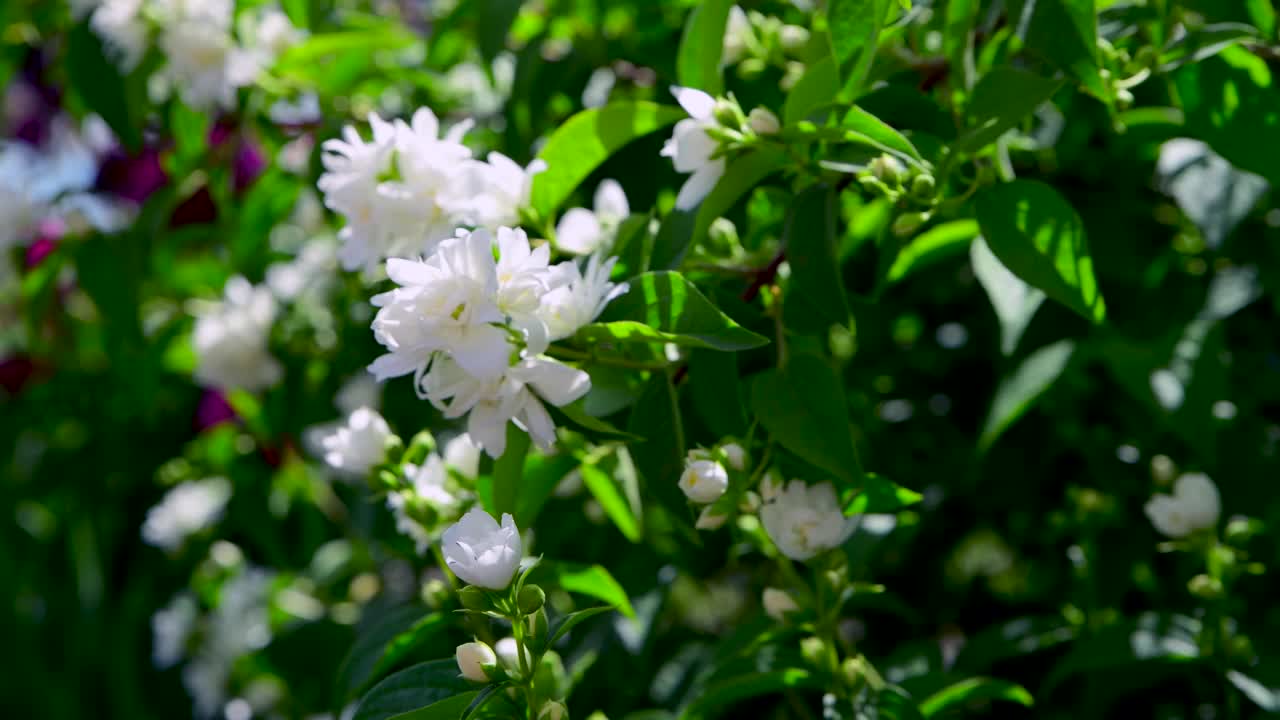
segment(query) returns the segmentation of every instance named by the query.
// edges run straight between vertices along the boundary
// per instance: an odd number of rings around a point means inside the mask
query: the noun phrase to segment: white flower
[[[762,478],[760,484],[760,495],[763,502],[771,502],[777,499],[782,493],[784,489],[784,483],[782,478],[776,469],[769,469]]]
[[[151,545],[170,551],[178,550],[188,537],[209,527],[219,519],[232,493],[231,483],[224,477],[213,477],[202,480],[186,482],[172,488],[157,505],[150,509],[141,530],[144,541]]]
[[[464,644],[457,646],[455,655],[459,670],[463,677],[473,682],[486,683],[490,680],[485,668],[496,666],[498,659],[493,649],[483,642],[469,642]]]
[[[523,556],[523,544],[511,514],[503,514],[501,527],[487,512],[477,506],[444,532],[442,548],[448,566],[463,582],[494,590],[504,590],[510,585]]]
[[[392,432],[385,420],[375,411],[363,406],[351,413],[345,424],[336,428],[320,441],[325,452],[324,459],[328,465],[351,476],[364,476],[370,469],[384,460],[386,443]]]
[[[1169,537],[1180,538],[1201,530],[1211,529],[1216,526],[1221,510],[1219,493],[1211,478],[1201,473],[1188,473],[1179,477],[1174,486],[1174,495],[1155,494],[1145,506],[1145,512],[1156,529]]]
[[[791,595],[780,589],[768,586],[763,592],[762,602],[766,613],[775,620],[780,622],[784,620],[787,614],[797,611],[799,607]]]
[[[497,229],[498,258],[496,269],[498,287],[496,301],[499,311],[511,318],[516,328],[527,329],[534,323],[544,295],[548,290],[550,248],[545,244],[533,248],[523,230],[501,227]]]
[[[707,506],[702,511],[696,521],[695,528],[701,530],[716,530],[723,526],[728,519],[726,515],[718,512],[714,512],[712,506]]]
[[[482,379],[499,378],[508,365],[512,351],[507,331],[497,325],[506,319],[498,306],[498,280],[490,232],[479,230],[444,241],[436,253],[426,260],[391,259],[387,263],[388,276],[401,287],[374,297],[371,302],[380,308],[372,323],[375,337],[388,351],[368,367],[379,381],[412,373],[419,379],[425,373],[436,353],[445,352],[468,373]]]
[[[410,492],[393,492],[388,494],[387,503],[396,520],[397,530],[414,540],[418,552],[423,555],[429,547],[431,539],[426,529],[407,510],[412,497],[427,503],[438,512],[449,513],[459,504],[459,497],[450,489],[449,476],[443,460],[438,454],[430,453],[422,465],[408,463],[403,466],[404,474],[410,485]]]
[[[781,129],[781,123],[778,117],[774,113],[767,109],[762,107],[756,107],[750,111],[747,117],[748,126],[756,133],[762,135],[777,134]]]
[[[346,269],[372,271],[383,259],[429,253],[460,224],[463,203],[469,200],[470,150],[460,142],[472,123],[459,123],[441,138],[438,119],[428,108],[420,108],[408,124],[401,121],[389,123],[372,113],[369,118],[373,138],[367,143],[353,127],[344,127],[342,139],[328,139],[322,144],[324,171],[316,186],[325,194],[325,205],[344,216],[347,224],[340,233],[343,244],[340,257]]]
[[[199,608],[193,596],[188,592],[182,592],[174,596],[166,607],[159,610],[152,616],[151,621],[153,639],[152,662],[157,669],[166,669],[178,663],[186,654],[187,645],[199,615]]]
[[[305,39],[306,33],[294,26],[288,16],[278,8],[268,7],[262,9],[256,14],[247,14],[243,17],[240,34],[247,41],[247,45],[259,55],[259,61],[262,66],[268,66],[288,49]]]
[[[101,4],[94,10],[90,20],[90,26],[103,41],[108,51],[126,72],[132,71],[140,62],[148,47],[149,28],[142,14],[144,0],[102,0]]]
[[[724,157],[712,158],[719,148],[718,142],[707,132],[707,128],[717,125],[714,115],[715,100],[711,95],[696,89],[673,86],[672,91],[681,106],[691,117],[680,121],[674,127],[672,136],[663,147],[660,155],[672,158],[676,172],[692,174],[682,187],[676,199],[676,209],[688,210],[698,205],[714,187],[725,171]]]
[[[550,448],[555,442],[555,425],[540,401],[544,400],[555,406],[563,406],[583,396],[590,388],[590,377],[586,373],[546,357],[536,356],[521,359],[496,379],[475,378],[449,358],[438,358],[421,380],[420,392],[450,419],[468,415],[468,435],[492,457],[500,457],[505,450],[507,422],[512,422],[527,432],[539,447]]]
[[[725,29],[721,59],[721,67],[732,65],[741,60],[747,49],[755,43],[752,26],[745,12],[738,6],[734,4],[730,9]]]
[[[259,73],[259,64],[253,53],[239,46],[232,32],[233,3],[228,0],[202,0],[198,2],[183,0],[168,0],[160,3],[161,31],[158,43],[165,56],[162,75],[187,105],[204,110],[234,108],[236,89],[250,84]]]
[[[727,489],[729,480],[727,471],[720,463],[710,459],[700,458],[696,451],[691,451],[679,480],[679,487],[691,501],[701,504],[711,503],[721,497]]]
[[[618,226],[631,213],[623,187],[615,180],[607,179],[600,183],[594,196],[593,211],[582,208],[572,208],[566,211],[556,228],[556,246],[560,251],[580,255],[589,255],[601,250],[612,243]]]
[[[37,176],[37,156],[27,146],[15,143],[0,143],[0,264],[7,264],[7,254],[11,248],[29,239],[35,232],[38,223],[45,211],[44,205],[32,196],[30,185],[33,178]]]
[[[799,480],[792,480],[778,496],[761,509],[761,519],[767,533],[781,552],[793,560],[806,561],[821,552],[839,546],[851,533],[854,526],[851,518],[845,517],[838,502],[834,488],[830,482],[808,485]]]
[[[551,288],[542,298],[537,313],[547,340],[553,341],[570,337],[585,325],[594,321],[611,301],[629,290],[627,283],[615,284],[608,281],[617,258],[603,259],[599,256],[593,256],[587,260],[585,271],[573,262],[560,263],[554,267],[550,281]]]
[[[474,479],[478,476],[481,449],[468,434],[463,433],[454,437],[444,444],[443,457],[445,464],[465,478]]]
[[[270,330],[277,312],[276,303],[269,289],[252,285],[242,277],[236,275],[226,283],[224,301],[198,304],[196,310],[197,317],[193,332],[193,344],[197,359],[195,378],[203,384],[220,389],[240,388],[251,391],[261,390],[277,383],[283,375],[282,367],[271,355],[267,346]]]
[[[460,203],[461,216],[470,224],[493,229],[502,226],[520,225],[521,210],[528,205],[533,176],[546,169],[546,162],[537,158],[525,169],[501,153],[490,152],[485,162],[473,161],[466,165],[466,187],[463,195],[468,198]]]
[[[723,454],[730,468],[740,471],[745,469],[747,460],[746,450],[739,443],[733,442],[723,444],[718,448]]]
[[[599,67],[592,72],[583,90],[581,98],[582,103],[585,108],[603,107],[607,103],[617,79],[616,75],[610,67]]]

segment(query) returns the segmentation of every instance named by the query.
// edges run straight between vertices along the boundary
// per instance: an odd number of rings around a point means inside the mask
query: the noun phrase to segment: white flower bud
[[[739,510],[744,513],[756,513],[760,508],[762,503],[759,495],[754,491],[747,491],[742,497],[739,503]]]
[[[727,519],[727,516],[721,513],[713,512],[713,507],[707,506],[700,514],[695,525],[696,529],[703,530],[716,530],[723,526]]]
[[[781,129],[781,123],[778,117],[774,113],[767,109],[762,107],[756,107],[749,112],[747,120],[749,127],[758,134],[763,135],[777,134]]]
[[[494,590],[502,590],[508,587],[518,568],[523,555],[523,544],[511,514],[503,514],[501,527],[486,511],[476,507],[443,533],[442,548],[448,566],[463,582]]]
[[[726,469],[719,463],[712,460],[695,460],[687,462],[679,481],[680,488],[691,501],[702,504],[711,503],[723,495],[727,488],[729,479]]]
[[[487,683],[490,679],[484,667],[494,667],[498,661],[494,651],[487,644],[480,642],[470,642],[457,646],[455,655],[460,672],[467,679],[474,682]]]
[[[495,645],[496,656],[509,674],[518,676],[521,672],[521,666],[518,651],[519,646],[514,637],[507,637],[498,641]],[[526,645],[524,652],[525,663],[531,670],[533,665],[532,658]]]
[[[797,51],[801,49],[809,42],[810,34],[808,30],[802,26],[792,25],[784,25],[779,32],[779,39],[784,49],[791,52]]]
[[[760,486],[760,494],[763,501],[767,503],[776,500],[783,490],[783,480],[781,474],[775,469],[771,469],[766,472],[761,481]]]
[[[762,600],[765,611],[772,618],[780,622],[784,620],[786,614],[799,610],[797,604],[790,594],[778,588],[769,587],[764,590]]]
[[[723,454],[730,468],[740,471],[745,469],[747,461],[747,455],[745,449],[739,444],[735,442],[731,442],[720,446],[720,450]]]

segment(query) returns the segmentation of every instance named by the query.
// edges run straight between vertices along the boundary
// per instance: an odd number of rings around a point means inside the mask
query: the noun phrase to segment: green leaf
[[[337,685],[341,693],[340,704],[357,695],[407,655],[411,650],[446,630],[448,625],[446,618],[438,614],[424,614],[424,608],[416,605],[407,605],[390,610],[357,635],[356,640],[340,667]]]
[[[860,93],[877,50],[879,35],[884,26],[889,9],[892,5],[890,0],[830,0],[827,11],[829,31],[833,56],[841,78],[841,87],[846,97],[855,97]]]
[[[478,47],[487,68],[506,47],[506,39],[512,25],[523,3],[523,0],[479,0],[476,10],[483,21],[479,23],[479,32],[477,40]]]
[[[955,142],[955,150],[962,152],[973,152],[994,142],[1051,98],[1061,85],[1061,81],[1049,79],[1009,66],[1002,65],[985,74],[974,88],[968,111],[967,128]]]
[[[853,443],[843,385],[833,368],[823,359],[813,355],[797,354],[782,369],[766,371],[757,376],[752,387],[752,407],[760,422],[776,441],[811,464],[854,486],[862,484],[862,472]]]
[[[539,215],[548,216],[560,206],[583,180],[612,154],[633,140],[675,123],[687,115],[681,108],[645,101],[610,103],[604,107],[585,110],[568,119],[551,135],[537,156],[548,163],[548,169],[533,177],[530,205]]]
[[[844,513],[848,516],[866,513],[892,513],[921,501],[923,497],[920,493],[898,485],[892,481],[874,473],[865,473],[864,478],[864,485],[859,491],[853,494],[851,500],[845,504]]]
[[[651,497],[666,511],[677,526],[689,538],[696,540],[697,536],[692,527],[692,517],[687,500],[678,485],[678,478],[682,470],[685,457],[685,441],[679,400],[669,374],[661,372],[653,372],[631,412],[627,428],[634,433],[645,432],[646,441],[633,455],[634,462],[645,484],[646,497]]]
[[[640,542],[643,536],[642,508],[640,504],[638,493],[629,488],[627,492],[606,472],[596,465],[583,463],[579,468],[585,485],[623,535],[633,543]]]
[[[949,63],[951,73],[960,75],[962,91],[973,87],[976,72],[974,56],[974,27],[981,4],[978,0],[948,0],[945,4],[945,29],[943,33],[943,49]]]
[[[783,168],[787,163],[786,153],[782,148],[767,146],[746,153],[730,161],[722,178],[698,206],[693,232],[689,240],[689,245],[695,245],[702,240],[713,222],[731,209],[738,201],[771,175]],[[679,252],[674,263],[667,263],[668,268],[676,266],[683,257],[684,252]]]
[[[1208,25],[1188,31],[1178,38],[1161,52],[1159,60],[1159,72],[1170,72],[1185,65],[1196,63],[1216,55],[1229,47],[1248,41],[1262,40],[1257,28],[1246,24],[1229,22]]]
[[[832,103],[840,91],[840,76],[834,60],[830,56],[810,65],[788,94],[784,102],[783,117],[785,125],[790,126],[806,118],[815,109]]]
[[[781,670],[753,673],[734,677],[714,683],[696,693],[695,700],[680,714],[681,720],[708,720],[721,714],[734,704],[750,698],[797,689],[820,689],[827,686],[827,682],[821,677],[799,667]]]
[[[1216,57],[1182,68],[1175,74],[1176,90],[1186,116],[1186,134],[1207,143],[1220,155],[1236,167],[1262,176],[1275,186],[1280,186],[1280,144],[1273,141],[1280,131],[1280,94],[1274,85],[1272,72],[1265,62],[1241,48],[1228,48]]]
[[[1042,348],[1028,356],[1012,375],[1004,379],[998,387],[979,442],[979,450],[986,451],[1010,425],[1024,414],[1039,397],[1044,394],[1066,368],[1075,348],[1074,341],[1064,340]]]
[[[203,157],[207,146],[211,117],[206,113],[194,110],[181,103],[175,102],[170,109],[170,131],[174,140],[174,149],[180,172],[185,175],[197,166]]]
[[[595,616],[615,610],[613,606],[599,606],[569,613],[558,620],[550,634],[547,644],[548,648],[552,647],[558,640],[570,632],[574,627]]]
[[[506,447],[504,453],[494,461],[492,497],[494,517],[500,517],[502,513],[514,513],[517,507],[519,496],[522,490],[525,460],[531,445],[530,437],[527,432],[519,428],[513,423],[508,423],[506,429]]]
[[[529,453],[525,460],[520,490],[516,497],[516,505],[513,513],[518,527],[532,527],[539,514],[561,479],[577,465],[576,460],[567,454],[561,454],[549,456],[536,453]]]
[[[934,226],[912,239],[909,244],[900,251],[886,275],[886,282],[892,284],[923,268],[962,253],[979,233],[978,223],[974,220],[965,219],[952,221]]]
[[[635,611],[630,602],[624,589],[602,565],[577,565],[558,563],[554,567],[558,584],[566,591],[589,596],[605,602],[629,618],[635,618]]]
[[[352,720],[384,720],[425,707],[470,691],[473,686],[460,676],[456,662],[452,657],[418,664],[391,675],[373,687],[360,701]],[[456,709],[459,715],[471,700],[470,698]]]
[[[90,108],[108,124],[122,144],[131,151],[136,151],[142,144],[140,130],[142,123],[132,113],[131,93],[114,60],[107,56],[101,41],[86,20],[74,26],[67,35],[66,68],[70,84],[83,100],[86,107]]]
[[[737,351],[754,348],[768,343],[767,339],[742,327],[718,309],[689,281],[677,272],[655,271],[629,279],[627,292],[612,301],[596,322],[582,327],[577,336],[582,339],[607,342],[638,343],[669,342],[682,345],[728,351]]]
[[[687,210],[672,209],[663,220],[656,236],[653,241],[648,266],[651,269],[665,270],[678,268],[682,262],[692,241],[698,223],[699,207]]]
[[[1097,11],[1094,0],[1022,0],[1015,3],[1010,16],[1020,18],[1021,27],[1025,28],[1024,40],[1027,48],[1074,76],[1087,89],[1099,99],[1110,99],[1110,90],[1100,75],[1097,57],[1098,30],[1097,25]]]
[[[971,245],[970,255],[973,272],[987,293],[1000,325],[1001,335],[1001,351],[1006,357],[1013,354],[1021,337],[1046,297],[1043,291],[1033,288],[1015,275],[997,259],[981,236],[974,239]]]
[[[931,695],[920,703],[920,711],[927,718],[963,706],[967,706],[999,700],[1021,704],[1025,707],[1030,707],[1035,703],[1029,692],[1019,685],[1001,680],[980,677],[967,679],[951,685]]]
[[[1018,180],[990,188],[978,195],[976,202],[977,217],[987,244],[1004,265],[1021,279],[1095,323],[1103,322],[1106,313],[1105,305],[1095,278],[1083,222],[1069,203],[1050,186],[1036,181]]]
[[[393,716],[390,720],[458,720],[461,716],[480,695],[479,690],[461,693],[435,702],[427,706]]]
[[[723,92],[720,64],[723,47],[723,40],[730,10],[733,5],[733,0],[705,0],[694,8],[686,21],[678,50],[676,62],[677,77],[681,86],[700,89],[713,95],[719,95]]]
[[[1156,172],[1156,180],[1161,190],[1173,197],[1186,216],[1199,228],[1207,246],[1216,250],[1241,221],[1245,219],[1269,189],[1267,181],[1255,174],[1238,170],[1201,141],[1185,138],[1174,138],[1161,145]]]
[[[737,358],[736,354],[697,350],[691,353],[688,360],[690,390],[694,407],[703,421],[719,437],[741,437],[747,431],[748,421],[743,404]]]
[[[906,137],[874,115],[854,105],[845,115],[841,122],[841,127],[847,131],[853,131],[866,138],[869,144],[897,155],[909,162],[923,163],[924,159],[916,148]]]
[[[607,437],[626,440],[642,440],[643,438],[630,432],[621,430],[609,422],[588,413],[583,406],[583,400],[579,399],[567,405],[549,408],[551,413],[562,415],[580,428]]]
[[[1201,629],[1201,621],[1181,615],[1146,612],[1135,618],[1099,629],[1073,643],[1069,652],[1054,665],[1038,692],[1041,697],[1046,697],[1067,678],[1081,673],[1126,670],[1140,664],[1183,664],[1200,659],[1198,639]]]
[[[783,320],[788,327],[805,333],[826,333],[832,325],[847,326],[850,322],[850,311],[836,254],[836,195],[829,186],[815,185],[795,196],[785,232],[786,253],[791,272],[783,305]]]

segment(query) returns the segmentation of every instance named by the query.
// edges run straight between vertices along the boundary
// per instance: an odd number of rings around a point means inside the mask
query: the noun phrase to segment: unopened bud
[[[484,611],[490,609],[490,601],[485,591],[478,587],[470,585],[462,588],[458,591],[459,599],[464,608],[475,611]]]
[[[747,461],[747,455],[743,446],[735,442],[732,442],[723,444],[719,447],[719,451],[723,456],[726,463],[731,469],[740,471],[745,469]]]
[[[895,235],[899,237],[905,237],[914,233],[930,219],[932,213],[922,212],[909,212],[901,215],[895,219],[892,226],[892,230]]]
[[[737,69],[738,75],[744,79],[749,80],[753,79],[761,75],[768,67],[766,61],[760,58],[751,57],[743,60],[739,63]]]
[[[727,519],[727,515],[720,512],[716,512],[713,507],[709,505],[702,510],[695,524],[696,529],[701,530],[715,530],[723,526]]]
[[[821,638],[814,636],[803,638],[800,644],[802,657],[812,665],[821,667],[825,661],[826,655],[826,644]]]
[[[935,197],[936,191],[936,182],[934,177],[927,173],[921,173],[912,180],[911,187],[911,193],[917,200],[924,201],[930,201]]]
[[[403,440],[397,435],[392,434],[387,436],[384,442],[385,457],[388,462],[395,463],[399,462],[404,452],[405,448]]]
[[[740,246],[740,240],[736,227],[732,221],[726,218],[721,217],[714,219],[708,229],[707,237],[711,247],[721,251],[730,252]]]
[[[741,108],[736,103],[726,98],[718,98],[715,103],[713,111],[713,115],[719,124],[724,128],[733,129],[737,130],[743,128],[745,123]]]
[[[542,608],[545,602],[545,592],[537,585],[526,585],[520,590],[517,600],[517,605],[521,613],[528,615],[535,613]]]
[[[1196,597],[1206,600],[1213,600],[1221,597],[1223,590],[1223,586],[1219,580],[1204,574],[1199,574],[1192,578],[1188,584],[1189,591]]]
[[[799,607],[790,594],[778,588],[768,587],[763,591],[762,602],[766,613],[775,620],[780,622],[784,621],[787,614],[797,611]]]
[[[419,432],[412,437],[408,447],[402,459],[405,463],[419,464],[432,452],[436,449],[436,445],[433,435],[428,431],[424,430]]]
[[[743,513],[749,514],[758,512],[761,505],[761,497],[754,491],[746,491],[743,495],[739,502],[739,511]]]
[[[756,107],[749,112],[747,119],[748,126],[756,133],[760,135],[769,135],[778,133],[781,129],[781,123],[778,117],[774,113],[767,109],[762,107]]]
[[[491,672],[497,664],[498,659],[493,649],[483,642],[471,642],[457,646],[455,655],[457,664],[463,677],[473,682],[486,683],[491,679]]]
[[[1227,524],[1224,531],[1224,537],[1227,542],[1238,547],[1248,543],[1250,539],[1254,536],[1259,528],[1254,521],[1247,518],[1243,518],[1237,517],[1230,520]]]
[[[779,40],[784,50],[793,53],[800,51],[810,41],[810,34],[808,30],[802,26],[792,25],[784,25],[779,32]]]
[[[893,156],[885,154],[879,156],[872,160],[869,167],[873,175],[889,187],[896,187],[905,179],[906,169],[902,162]]]

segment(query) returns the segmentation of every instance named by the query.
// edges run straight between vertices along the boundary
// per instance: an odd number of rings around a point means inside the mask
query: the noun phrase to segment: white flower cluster
[[[692,88],[673,86],[671,90],[677,101],[690,117],[676,122],[672,135],[661,151],[661,156],[670,157],[677,172],[690,174],[677,196],[675,207],[680,210],[689,210],[697,206],[714,188],[726,170],[726,159],[717,135],[724,136],[726,130],[733,133],[748,132],[758,135],[776,134],[781,128],[780,120],[770,111],[761,107],[754,108],[744,119],[735,102],[719,101],[708,93]],[[739,124],[736,128],[724,128],[718,112],[719,102],[724,102],[729,115],[737,115]]]
[[[385,259],[429,254],[460,227],[475,226],[496,230],[499,226],[517,224],[530,193],[532,176],[546,166],[538,160],[525,169],[500,153],[490,153],[485,160],[476,159],[462,141],[472,124],[469,120],[455,125],[442,135],[439,120],[429,108],[420,108],[407,123],[399,119],[389,123],[374,114],[369,117],[373,139],[366,141],[354,127],[344,127],[342,139],[328,139],[322,146],[325,171],[317,184],[324,196],[326,206],[343,216],[346,223],[339,236],[343,244],[339,255],[345,269],[371,272]]]
[[[201,109],[234,108],[236,90],[249,84],[285,50],[302,39],[303,35],[278,8],[267,6],[241,16],[239,29],[235,27],[235,3],[231,0],[101,0],[93,11],[91,25],[125,71],[131,71],[138,66],[154,42],[165,58],[158,77],[190,106]]]
[[[451,470],[464,478],[474,480],[478,474],[480,448],[464,433],[445,443],[443,455],[431,452],[421,464],[406,463],[403,469],[410,486],[409,490],[388,493],[387,503],[395,518],[397,530],[414,541],[420,554],[425,553],[431,542],[431,533],[415,516],[410,506],[414,503],[426,504],[437,516],[454,514],[464,498],[450,476]]]
[[[439,244],[437,251],[425,260],[389,259],[386,272],[400,287],[372,298],[379,309],[372,324],[376,339],[388,350],[368,368],[380,380],[413,374],[416,393],[440,409],[447,418],[468,417],[467,433],[492,457],[499,457],[505,450],[507,422],[514,422],[544,448],[554,443],[554,424],[542,403],[563,406],[581,397],[591,388],[589,375],[543,355],[550,342],[568,337],[595,318],[609,301],[625,289],[608,281],[613,262],[593,257],[584,269],[570,261],[550,265],[548,246],[532,247],[523,231],[500,227],[495,238],[488,230],[463,231]]]
[[[180,548],[188,537],[209,527],[219,519],[232,494],[232,486],[228,479],[221,477],[211,478],[183,483],[170,490],[158,504],[149,510],[141,530],[143,540],[149,544],[171,552]]]
[[[361,478],[367,475],[371,469],[386,459],[386,441],[394,435],[387,422],[378,412],[368,407],[360,407],[352,411],[345,422],[322,430],[319,442],[323,452],[325,462],[334,469],[351,478]]]
[[[277,302],[268,288],[250,284],[244,277],[236,276],[227,281],[222,301],[197,303],[194,311],[197,317],[193,333],[193,344],[197,359],[195,378],[204,385],[222,390],[241,389],[252,391],[262,390],[279,382],[283,374],[282,366],[270,353],[268,347],[269,334],[277,313]]]

